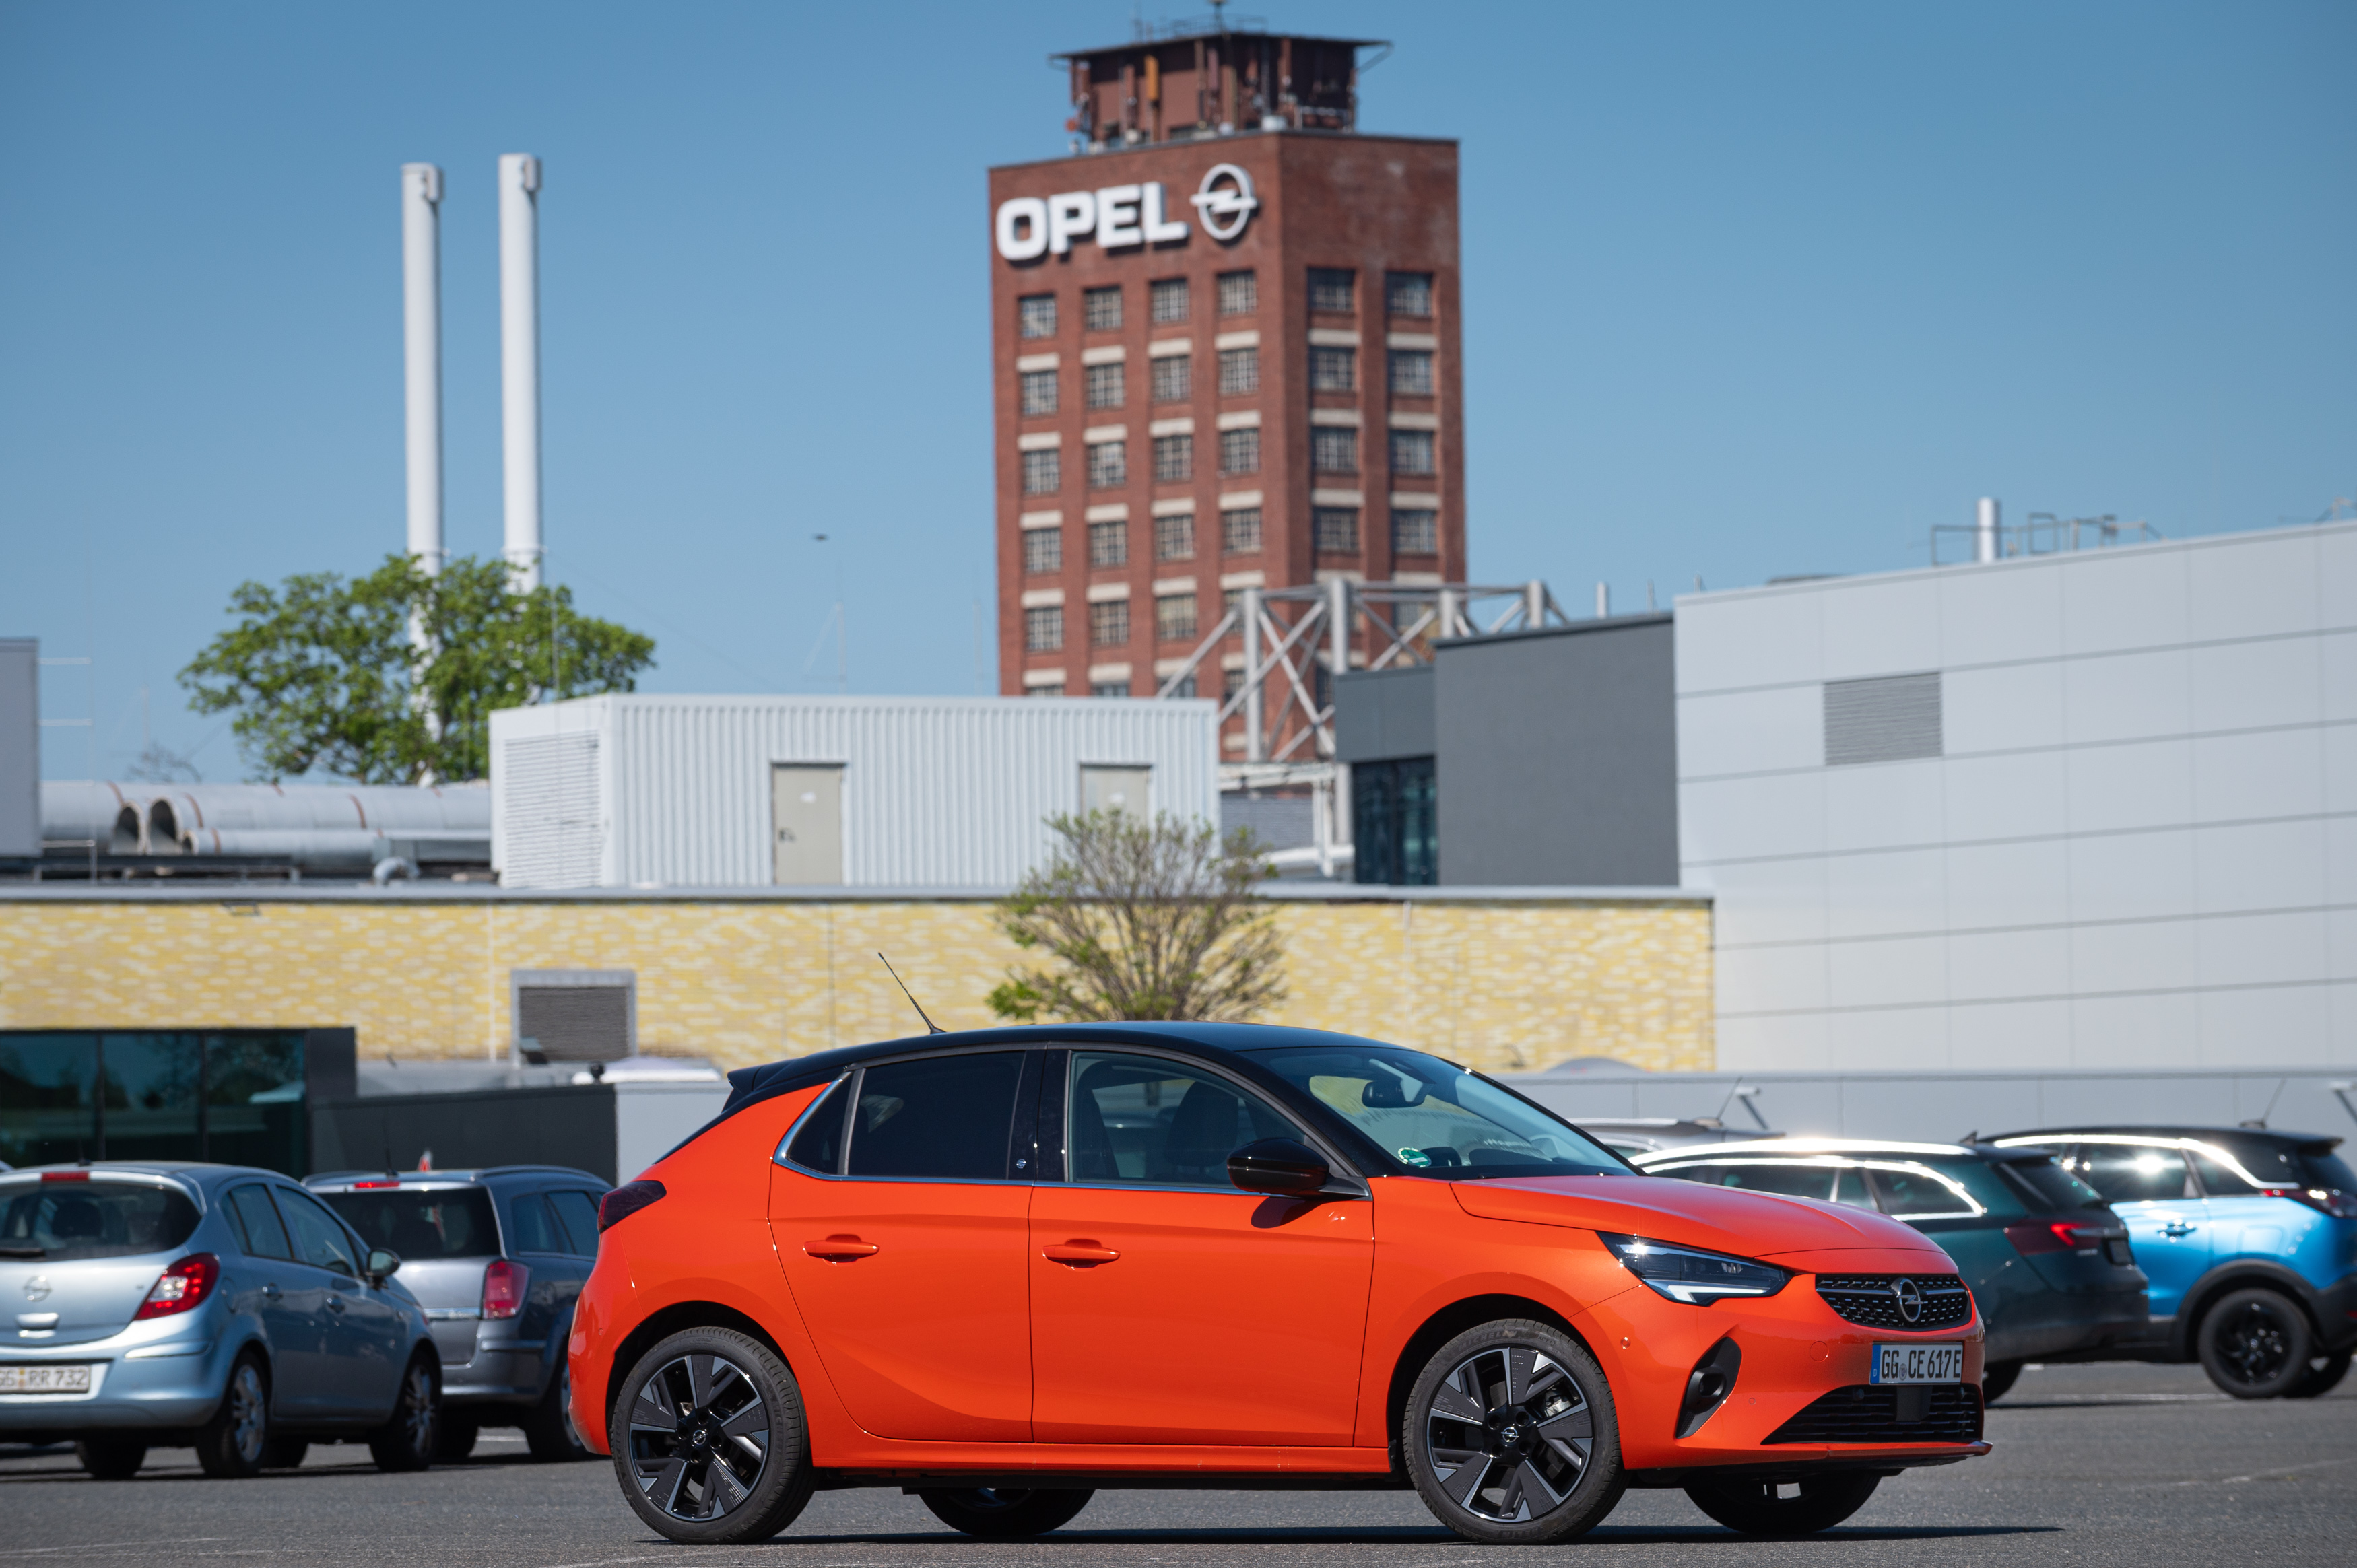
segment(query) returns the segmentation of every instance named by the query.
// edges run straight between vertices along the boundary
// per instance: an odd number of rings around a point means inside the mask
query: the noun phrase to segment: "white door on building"
[[[773,841],[773,883],[783,886],[829,886],[844,884],[842,812],[844,767],[837,765],[772,764]]]
[[[1081,769],[1082,788],[1082,810],[1085,812],[1103,811],[1126,813],[1142,822],[1151,819],[1150,785],[1152,771],[1150,767],[1082,765]]]

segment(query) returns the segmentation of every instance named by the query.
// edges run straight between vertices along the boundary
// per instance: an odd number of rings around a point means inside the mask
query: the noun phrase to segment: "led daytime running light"
[[[1725,1297],[1760,1297],[1778,1294],[1792,1277],[1786,1271],[1754,1260],[1630,1236],[1598,1232],[1598,1238],[1625,1267],[1647,1286],[1666,1298],[1689,1305],[1706,1305]]]

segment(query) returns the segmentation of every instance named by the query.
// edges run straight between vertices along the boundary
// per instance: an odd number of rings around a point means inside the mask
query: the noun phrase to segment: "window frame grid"
[[[1359,431],[1356,426],[1336,425],[1313,425],[1311,429],[1311,470],[1319,473],[1354,474],[1360,472]],[[1330,456],[1346,454],[1349,460],[1347,465],[1329,460]]]
[[[1186,322],[1189,317],[1191,302],[1189,279],[1181,277],[1153,280],[1149,285],[1149,319],[1153,325],[1166,325]],[[1168,302],[1176,299],[1175,310],[1168,308]]]
[[[1060,489],[1060,449],[1056,446],[1021,452],[1023,493],[1027,495],[1058,494]]]
[[[1125,566],[1128,564],[1127,524],[1126,519],[1116,519],[1087,522],[1089,563],[1091,569]]]
[[[1111,440],[1087,444],[1087,489],[1103,489],[1123,488],[1127,482],[1125,440]]]
[[[1223,476],[1235,476],[1259,473],[1262,456],[1259,427],[1255,426],[1220,431],[1220,473]],[[1247,457],[1248,463],[1238,460]]]
[[[1109,332],[1121,330],[1124,321],[1123,287],[1117,284],[1088,287],[1083,290],[1083,328],[1088,332]]]
[[[1060,391],[1058,371],[1054,370],[1018,372],[1018,392],[1022,417],[1033,417],[1056,414],[1059,411]],[[1034,396],[1042,386],[1045,390],[1044,399]]]
[[[1022,535],[1022,560],[1024,575],[1041,575],[1060,573],[1062,569],[1061,528],[1058,526],[1024,530]]]
[[[1057,295],[1051,292],[1018,296],[1018,337],[1025,341],[1056,337],[1058,328]]]
[[[1130,603],[1126,598],[1093,601],[1089,604],[1089,632],[1091,648],[1125,647],[1131,641]]]
[[[1190,432],[1152,437],[1153,450],[1153,476],[1156,482],[1185,482],[1193,478],[1193,436]]]
[[[1155,560],[1159,561],[1183,561],[1195,559],[1195,512],[1160,514],[1153,519],[1155,533]],[[1183,548],[1177,548],[1173,542],[1183,544]]]

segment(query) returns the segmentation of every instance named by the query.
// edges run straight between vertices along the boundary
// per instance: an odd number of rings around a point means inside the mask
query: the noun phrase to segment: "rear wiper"
[[[0,1245],[0,1258],[21,1260],[38,1260],[47,1257],[47,1248],[38,1246],[18,1246]]]

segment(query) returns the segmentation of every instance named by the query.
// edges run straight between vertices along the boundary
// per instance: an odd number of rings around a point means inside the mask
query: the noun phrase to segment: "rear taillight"
[[[666,1196],[664,1186],[657,1181],[641,1179],[623,1185],[607,1193],[599,1204],[599,1229],[601,1232]]]
[[[2054,1221],[2027,1221],[2006,1227],[2003,1233],[2018,1252],[2027,1255],[2061,1251],[2093,1253],[2102,1251],[2105,1238],[2104,1227],[2067,1220]]]
[[[88,1170],[65,1170],[61,1171],[49,1171],[42,1173],[41,1179],[45,1183],[66,1182],[87,1182],[91,1178]]]
[[[135,1316],[135,1321],[158,1318],[192,1311],[210,1296],[220,1277],[219,1259],[212,1253],[195,1253],[183,1258],[167,1268],[151,1288]]]
[[[523,1307],[529,1290],[530,1272],[527,1266],[505,1259],[494,1260],[487,1268],[483,1282],[480,1308],[482,1317],[496,1319],[511,1318],[518,1315]]]
[[[2262,1195],[2290,1199],[2336,1218],[2357,1219],[2357,1196],[2335,1189],[2285,1187],[2264,1188]]]
[[[398,1188],[401,1185],[398,1179],[372,1179],[354,1182],[350,1185],[356,1190],[392,1188]]]

